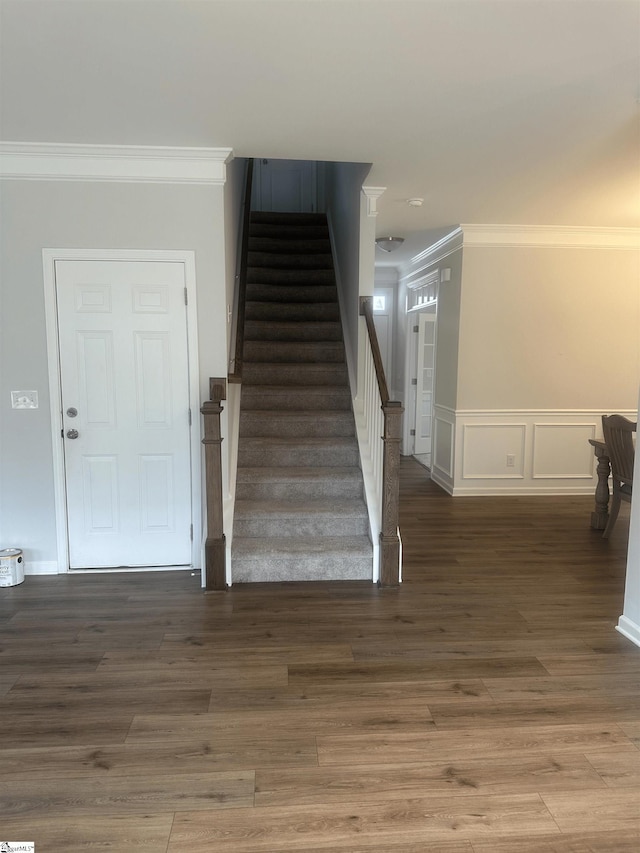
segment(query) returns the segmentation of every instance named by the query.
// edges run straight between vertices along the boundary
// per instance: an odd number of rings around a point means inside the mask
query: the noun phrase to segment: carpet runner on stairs
[[[233,583],[246,582],[352,579],[372,580],[372,549],[356,435],[326,218],[318,214],[253,213],[250,226],[238,464],[232,552]]]

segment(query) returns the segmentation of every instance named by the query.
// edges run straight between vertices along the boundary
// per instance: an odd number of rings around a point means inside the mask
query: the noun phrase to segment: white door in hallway
[[[57,260],[55,266],[69,552],[70,568],[92,568],[179,565],[191,564],[191,490],[188,361],[184,264],[170,262]]]
[[[252,200],[252,209],[258,211],[307,213],[317,211],[316,163],[309,161],[271,159],[257,159],[254,174]]]
[[[432,447],[432,417],[435,370],[435,342],[436,314],[420,312],[418,316],[417,373],[416,390],[415,449],[415,454],[430,454]]]

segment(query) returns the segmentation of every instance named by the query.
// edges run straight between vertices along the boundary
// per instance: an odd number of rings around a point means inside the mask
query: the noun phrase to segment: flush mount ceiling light
[[[378,248],[387,253],[391,252],[399,248],[404,243],[404,238],[398,237],[381,237],[376,239],[376,244]]]
[[[423,198],[415,197],[416,198],[411,198],[407,199],[407,203],[409,206],[416,207],[420,207],[424,204],[424,200]]]

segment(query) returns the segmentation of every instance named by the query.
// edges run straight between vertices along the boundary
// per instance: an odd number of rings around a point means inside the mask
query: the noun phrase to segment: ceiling
[[[373,163],[367,184],[388,187],[378,204],[377,233],[406,236],[402,254],[416,252],[458,223],[635,227],[640,226],[640,0],[0,0],[1,93],[0,136],[4,141],[231,147],[236,155]],[[423,207],[409,207],[407,198],[424,197]]]

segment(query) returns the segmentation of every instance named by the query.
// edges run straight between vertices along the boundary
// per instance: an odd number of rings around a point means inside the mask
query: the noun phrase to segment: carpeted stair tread
[[[303,213],[281,212],[253,211],[250,218],[251,224],[272,224],[285,226],[296,225],[326,226],[327,221],[325,215],[320,213]]]
[[[321,497],[330,498],[362,498],[362,475],[360,469],[355,466],[346,466],[342,468],[332,467],[296,468],[284,467],[239,468],[236,486],[236,498],[243,500],[265,499],[270,500],[302,500]]]
[[[329,497],[303,501],[299,500],[236,500],[234,516],[234,537],[281,536],[331,536],[366,535],[368,530],[368,514],[363,499]]]
[[[339,363],[344,361],[345,356],[343,343],[334,341],[326,342],[319,341],[303,342],[259,341],[245,341],[243,353],[243,362],[291,363],[295,362],[310,363]]]
[[[314,411],[310,412],[290,410],[283,411],[273,410],[254,410],[250,411],[242,411],[240,417],[240,437],[249,437],[278,436],[295,438],[300,437],[325,437],[350,436],[355,434],[354,420],[351,411]]]
[[[331,254],[326,252],[294,254],[287,253],[261,252],[249,251],[247,263],[249,269],[256,269],[295,270],[300,272],[307,270],[333,270],[333,263]]]
[[[238,453],[238,467],[272,467],[276,466],[329,467],[357,466],[359,462],[359,451],[356,439],[352,437],[319,438],[315,437],[244,437],[239,444]]]
[[[320,537],[308,536],[295,539],[272,537],[261,539],[244,538],[234,541],[233,575],[236,583],[345,580],[371,580],[371,543],[367,536]]]
[[[335,285],[316,285],[295,287],[284,284],[270,284],[248,283],[246,293],[248,302],[291,303],[335,303],[337,299],[337,290]]]
[[[327,268],[322,268],[301,270],[297,268],[274,268],[262,266],[260,267],[251,267],[247,269],[247,284],[286,286],[290,288],[298,288],[314,292],[319,299],[322,292],[318,290],[313,291],[314,287],[334,287],[332,298],[337,298],[337,290],[335,290],[335,275],[333,269]]]
[[[302,237],[295,239],[284,239],[272,236],[252,236],[249,240],[249,252],[253,253],[302,254],[300,253],[321,254],[331,256],[331,244],[327,236],[321,237]]]
[[[243,384],[248,385],[266,384],[327,386],[348,384],[348,375],[346,364],[337,362],[324,364],[304,363],[295,363],[245,362],[243,366]]]
[[[273,408],[279,410],[296,410],[300,411],[323,410],[330,408],[335,411],[351,410],[351,395],[347,386],[320,386],[252,385],[244,384],[242,391],[242,408],[245,412]]]
[[[277,322],[262,320],[245,320],[244,336],[246,340],[294,341],[298,342],[311,341],[342,341],[342,329],[340,324],[334,321],[320,322],[303,322],[293,321]]]
[[[250,239],[255,238],[261,239],[264,238],[284,240],[284,239],[299,240],[329,239],[329,232],[326,224],[311,225],[309,224],[287,224],[259,223],[255,222],[251,224],[250,235]]]
[[[251,301],[246,303],[245,310],[245,321],[270,321],[307,322],[334,321],[339,320],[339,309],[336,302],[291,302],[283,300],[279,302]]]

